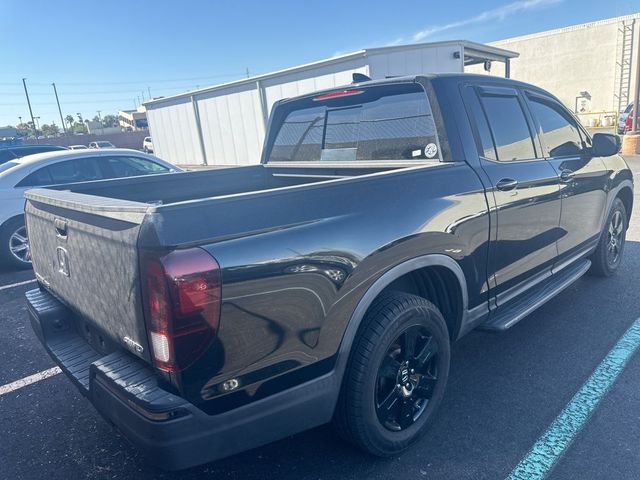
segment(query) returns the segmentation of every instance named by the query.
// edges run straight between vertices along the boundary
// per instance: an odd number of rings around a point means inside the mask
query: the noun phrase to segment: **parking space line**
[[[26,377],[22,379],[13,382],[0,387],[0,396],[17,390],[24,387],[59,374],[61,370],[58,366],[51,368]]]
[[[546,431],[537,441],[528,453],[508,476],[508,480],[539,480],[544,479],[568,448],[604,396],[613,384],[640,345],[640,319],[637,319],[620,339]]]
[[[35,282],[36,282],[36,279],[32,279],[25,281],[19,282],[12,284],[0,286],[0,291],[7,289],[9,289],[20,286]]]

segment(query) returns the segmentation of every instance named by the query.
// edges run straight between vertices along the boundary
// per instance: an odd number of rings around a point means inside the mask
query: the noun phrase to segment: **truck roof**
[[[376,86],[388,84],[417,82],[421,79],[428,80],[440,79],[456,83],[474,81],[489,80],[493,83],[501,83],[507,86],[525,86],[529,88],[540,89],[533,85],[513,79],[481,74],[467,73],[434,73],[432,74],[424,74],[390,77],[382,79],[373,79],[369,81],[352,83],[320,90],[297,96],[282,99],[275,103],[283,103],[338,90],[360,87]]]

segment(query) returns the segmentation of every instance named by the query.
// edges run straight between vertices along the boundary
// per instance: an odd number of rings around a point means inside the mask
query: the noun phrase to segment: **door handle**
[[[55,218],[54,223],[56,234],[57,237],[61,239],[66,240],[67,236],[67,222],[58,218]]]
[[[559,177],[561,182],[566,183],[571,182],[573,179],[575,175],[573,171],[569,170],[562,170]]]
[[[518,181],[510,178],[506,178],[499,180],[496,185],[496,188],[501,191],[510,191],[516,188],[518,184]]]

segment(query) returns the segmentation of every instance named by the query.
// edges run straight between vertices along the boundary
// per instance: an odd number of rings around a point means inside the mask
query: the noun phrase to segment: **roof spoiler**
[[[353,73],[352,76],[352,84],[364,82],[373,80],[370,77],[364,74],[360,73]]]

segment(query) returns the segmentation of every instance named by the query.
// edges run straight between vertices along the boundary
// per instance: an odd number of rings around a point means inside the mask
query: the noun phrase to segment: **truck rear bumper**
[[[96,351],[76,332],[70,312],[48,292],[37,289],[26,293],[31,323],[36,334],[50,355],[79,389],[105,418],[117,426],[122,433],[156,465],[169,470],[177,470],[219,459],[325,423],[331,419],[339,390],[339,382],[335,374],[331,373],[288,390],[229,411],[210,416],[182,398],[162,388],[154,371],[142,361],[124,351],[103,355]]]

